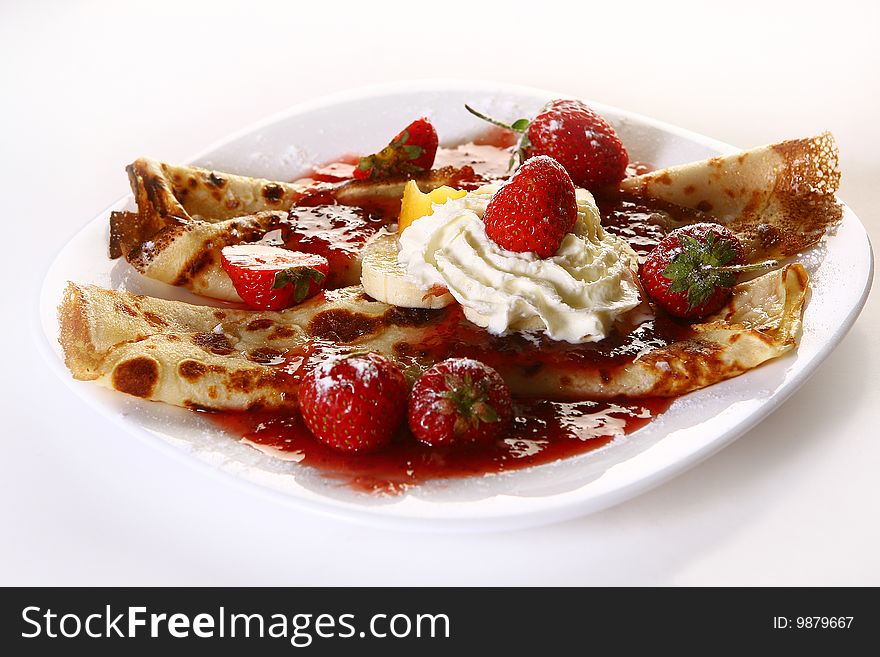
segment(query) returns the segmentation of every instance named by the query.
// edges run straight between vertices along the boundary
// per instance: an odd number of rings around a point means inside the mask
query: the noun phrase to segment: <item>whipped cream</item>
[[[532,253],[518,253],[501,248],[486,235],[482,217],[498,186],[486,185],[462,198],[433,205],[433,214],[417,219],[400,234],[398,261],[404,269],[408,280],[423,289],[442,284],[462,306],[469,320],[495,334],[517,331],[541,331],[552,339],[574,343],[597,341],[607,336],[613,320],[640,304],[639,291],[634,279],[638,257],[624,240],[603,231],[595,201],[587,190],[577,189],[578,216],[573,232],[566,235],[554,256],[543,260]]]

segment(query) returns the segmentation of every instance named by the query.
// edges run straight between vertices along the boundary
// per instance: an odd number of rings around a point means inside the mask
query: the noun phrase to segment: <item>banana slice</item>
[[[363,247],[362,255],[361,283],[366,293],[375,299],[392,305],[411,308],[442,308],[454,302],[454,298],[447,292],[438,296],[429,291],[421,289],[405,279],[405,270],[399,265],[397,257],[398,249],[394,234],[380,233]]]

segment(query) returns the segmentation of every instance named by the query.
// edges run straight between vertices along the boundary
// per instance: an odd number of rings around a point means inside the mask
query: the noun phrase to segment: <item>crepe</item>
[[[589,347],[556,343],[548,353],[514,337],[492,339],[462,318],[458,306],[433,311],[397,308],[368,298],[358,286],[326,292],[298,307],[279,312],[216,309],[70,283],[58,312],[66,364],[77,379],[89,380],[135,396],[186,407],[219,410],[295,407],[302,364],[352,349],[375,351],[395,360],[411,378],[435,362],[462,351],[462,343],[478,350],[485,343],[483,358],[497,368],[514,394],[549,398],[602,399],[624,396],[675,396],[730,378],[793,349],[800,331],[801,315],[808,287],[808,273],[797,263],[736,286],[727,306],[701,324],[693,326],[686,337],[666,345],[646,346],[637,358],[605,363],[600,367],[571,367],[565,363]],[[444,343],[437,329],[452,324],[464,331],[458,342]],[[495,362],[492,354],[522,347],[522,356]]]
[[[333,204],[353,205],[400,199],[406,181],[402,178],[377,181],[353,181],[315,186],[247,177],[187,166],[178,166],[143,158],[128,165],[127,169],[138,212],[112,212],[110,219],[110,257],[123,257],[143,275],[168,284],[183,287],[198,294],[228,301],[242,301],[220,265],[220,251],[224,246],[257,241],[271,231],[287,226],[296,231],[297,211],[290,218],[287,211],[308,193],[327,203],[327,220],[322,224],[309,224],[309,231],[332,231],[340,224],[351,225],[344,208],[333,209]],[[446,166],[416,179],[423,190],[430,190],[474,173]],[[360,276],[359,262],[356,257],[336,270],[339,285],[356,284]]]
[[[832,225],[841,220],[842,210],[835,197],[840,181],[837,146],[832,135],[827,132],[816,137],[786,141],[726,156],[671,167],[624,180],[620,186],[623,191],[707,213],[714,220],[727,226],[741,237],[749,260],[789,257],[817,243]]]

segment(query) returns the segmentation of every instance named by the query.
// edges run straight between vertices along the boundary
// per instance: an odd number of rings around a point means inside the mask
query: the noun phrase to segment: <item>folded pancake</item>
[[[222,410],[295,407],[300,376],[309,363],[346,350],[373,350],[394,359],[411,379],[428,366],[451,355],[478,355],[498,369],[516,395],[552,398],[583,399],[678,395],[736,376],[792,349],[797,342],[808,284],[807,272],[796,263],[736,286],[729,304],[702,324],[680,329],[675,340],[647,340],[630,356],[594,359],[596,345],[535,344],[518,335],[502,337],[490,336],[465,320],[458,305],[438,310],[402,309],[369,299],[358,286],[327,292],[295,308],[279,312],[216,309],[70,283],[59,310],[60,338],[66,362],[76,379],[89,380],[138,397],[188,407]]]
[[[680,165],[625,179],[620,186],[625,192],[704,212],[741,236],[750,260],[788,257],[804,250],[819,241],[830,226],[841,219],[842,209],[835,196],[839,186],[838,151],[833,136],[827,132],[816,137],[786,141],[726,156]]]
[[[224,246],[257,241],[273,230],[284,227],[295,233],[303,216],[306,226],[300,233],[317,237],[319,251],[323,256],[326,246],[335,244],[343,227],[349,234],[363,231],[372,221],[353,219],[350,211],[338,205],[356,206],[400,200],[405,182],[404,178],[379,181],[350,181],[312,185],[253,178],[186,166],[178,166],[143,158],[126,167],[138,208],[137,212],[113,212],[110,218],[110,257],[123,257],[143,275],[165,283],[186,288],[198,294],[228,301],[241,301],[220,265],[220,251]],[[471,177],[473,170],[444,167],[417,179],[423,191]],[[359,282],[360,266],[355,253],[343,263],[341,255],[334,270],[339,279],[334,285],[350,285]],[[318,201],[326,208],[322,222],[316,222],[314,214],[302,209],[288,221],[288,210],[307,195],[310,208]],[[358,245],[358,249],[380,226],[374,224]]]
[[[296,184],[217,172],[190,166],[177,166],[142,157],[126,167],[133,194],[137,203],[137,213],[114,212],[110,220],[110,254],[112,258],[124,256],[148,240],[153,240],[164,228],[185,226],[194,221],[212,223],[271,210],[285,211],[305,193],[305,186]]]

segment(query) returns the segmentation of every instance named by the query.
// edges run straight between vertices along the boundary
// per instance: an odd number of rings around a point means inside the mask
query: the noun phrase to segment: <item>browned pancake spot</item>
[[[114,301],[114,307],[116,311],[133,317],[137,317],[138,313],[130,306],[122,301],[118,299]]]
[[[149,397],[158,382],[159,374],[159,364],[154,358],[137,357],[118,364],[112,374],[112,384],[115,389],[125,393],[144,398]]]
[[[269,340],[286,339],[295,337],[298,333],[296,329],[290,326],[286,326],[282,325],[277,327],[270,333],[266,336]]]
[[[246,330],[250,331],[254,331],[263,330],[270,328],[274,323],[274,321],[270,319],[260,319],[249,322],[246,326]]]
[[[195,402],[195,401],[186,399],[188,400],[183,400],[182,405],[184,407],[195,411],[212,412],[221,412],[224,410],[223,408],[213,407]]]
[[[431,309],[409,308],[394,306],[383,314],[383,320],[392,325],[414,327],[420,327],[432,324],[442,319],[444,313],[442,309]]]
[[[681,380],[685,381],[690,388],[702,387],[717,379],[717,372],[731,373],[731,366],[722,362],[720,357],[724,349],[723,345],[698,339],[686,339],[666,346],[646,355],[642,362],[655,368],[656,372],[662,372],[664,376],[659,376],[651,391],[651,395],[666,396],[677,394],[681,389]]]
[[[382,318],[360,314],[344,309],[329,309],[316,314],[309,324],[309,331],[315,338],[328,339],[343,342],[350,342],[361,336],[374,332],[383,325]]]
[[[178,374],[184,379],[191,382],[195,382],[207,372],[207,367],[203,364],[197,361],[189,359],[180,362],[178,366]]]
[[[245,393],[250,393],[259,388],[266,387],[278,387],[278,382],[271,370],[261,369],[252,369],[250,370],[238,370],[230,373],[227,380],[227,388],[231,391],[237,391]]]
[[[227,180],[221,176],[214,172],[208,174],[206,179],[206,183],[211,186],[221,188],[225,186],[227,182]]]
[[[253,349],[247,356],[249,360],[262,364],[267,364],[278,360],[281,356],[283,352],[280,350],[267,347]]]
[[[282,187],[275,183],[270,183],[263,186],[261,193],[266,202],[270,204],[277,204],[283,199],[284,191]]]
[[[227,355],[233,352],[233,346],[227,337],[221,333],[198,333],[193,336],[193,343],[200,347],[206,351],[219,355]]]
[[[214,263],[214,255],[210,245],[204,244],[195,256],[183,267],[173,283],[173,285],[184,286],[202,271]]]
[[[143,315],[147,322],[154,326],[159,327],[163,327],[167,325],[167,323],[162,317],[157,314],[150,311],[145,311]]]
[[[765,344],[772,347],[778,342],[775,336],[775,330],[773,334],[758,330],[754,330],[747,333],[755,337]]]

